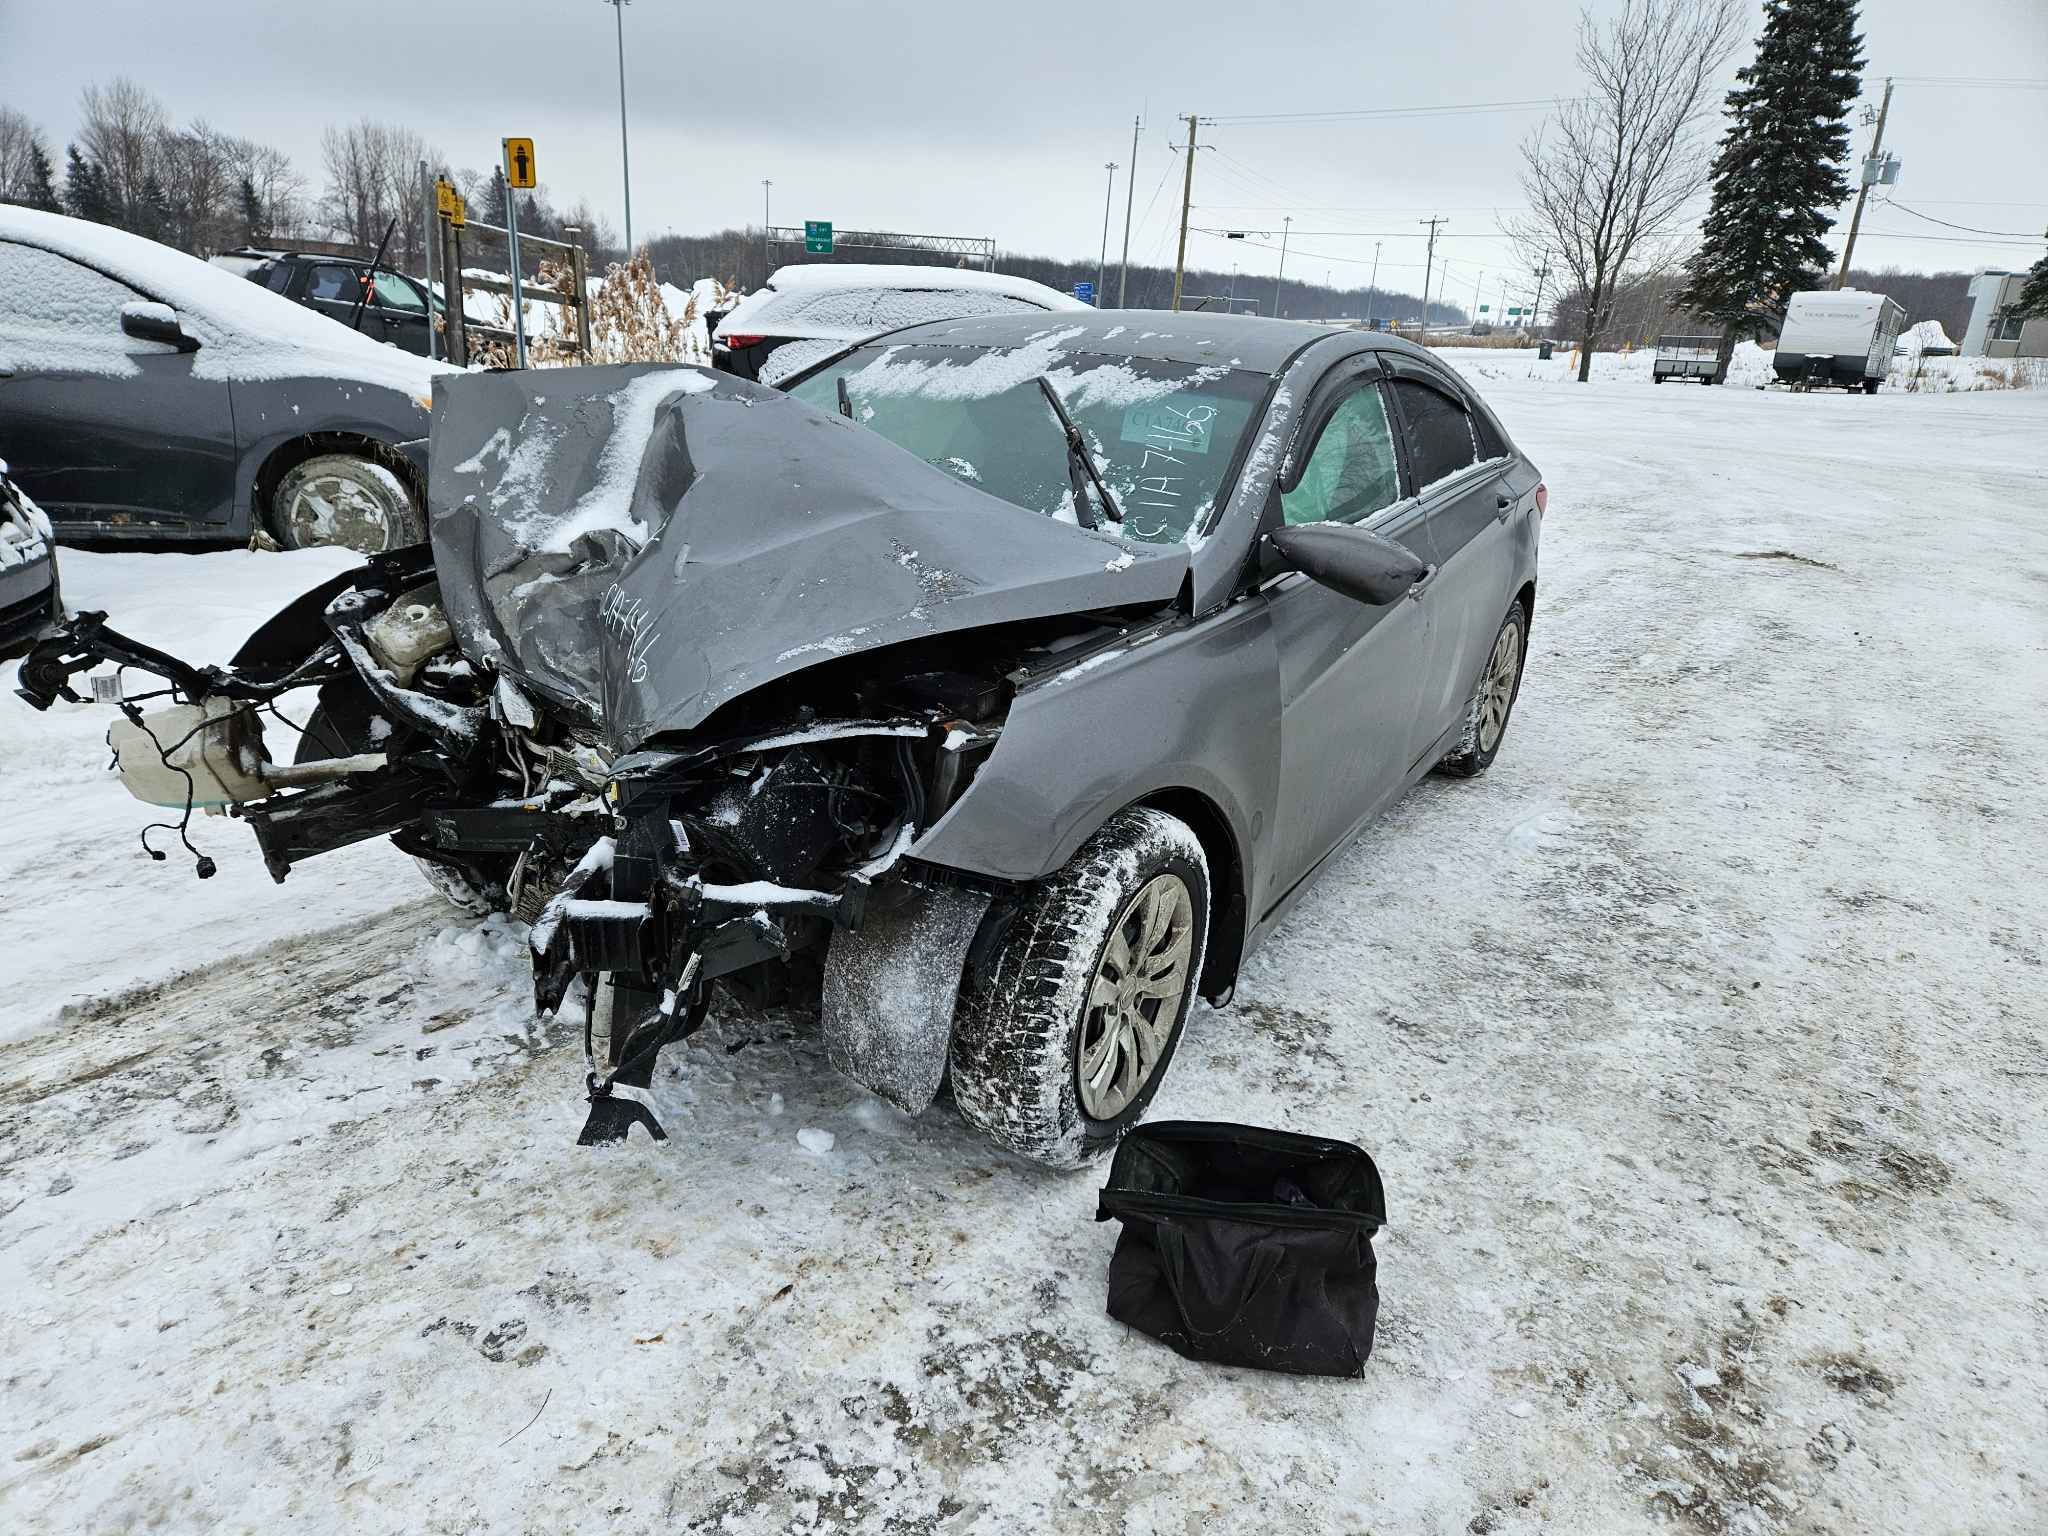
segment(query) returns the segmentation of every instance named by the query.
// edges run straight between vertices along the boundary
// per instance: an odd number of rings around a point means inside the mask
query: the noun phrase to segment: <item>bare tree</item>
[[[1584,298],[1579,379],[1590,377],[1592,350],[1611,325],[1616,291],[1649,256],[1663,266],[1686,204],[1704,188],[1710,163],[1701,126],[1716,98],[1716,78],[1739,40],[1745,13],[1739,0],[1624,0],[1620,10],[1602,24],[1588,11],[1581,13],[1577,57],[1586,79],[1586,94],[1567,102],[1522,148],[1521,184],[1531,210],[1506,228],[1528,255],[1544,250],[1558,257]]]
[[[159,180],[153,192],[151,184],[162,168],[163,146],[170,133],[168,114],[158,97],[128,77],[117,77],[105,87],[89,83],[82,92],[78,143],[87,160],[99,166],[104,174],[108,193],[124,221],[162,191]]]
[[[365,118],[343,128],[329,128],[323,136],[322,153],[328,184],[323,205],[324,215],[354,243],[373,252],[394,219],[397,223],[387,258],[392,264],[419,267],[423,186],[419,171],[420,161],[437,162],[442,158],[414,130]]]
[[[289,236],[299,231],[304,219],[306,183],[285,152],[273,146],[238,137],[225,140],[225,149],[237,186],[237,202],[247,201],[240,211],[239,239],[259,241]]]
[[[44,147],[40,130],[32,120],[16,108],[0,104],[0,203],[25,201],[33,189],[36,150]]]

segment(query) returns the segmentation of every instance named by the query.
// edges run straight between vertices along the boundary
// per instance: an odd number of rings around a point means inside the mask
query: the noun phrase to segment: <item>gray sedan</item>
[[[124,777],[144,799],[238,804],[276,877],[323,850],[389,834],[461,905],[528,917],[540,1009],[580,1008],[588,1041],[588,1142],[663,1131],[650,1090],[657,1053],[701,1023],[713,986],[754,1002],[813,999],[834,1066],[911,1113],[926,1108],[948,1075],[961,1114],[998,1143],[1052,1166],[1074,1166],[1111,1145],[1153,1098],[1197,995],[1226,1003],[1243,961],[1361,826],[1427,772],[1474,776],[1495,760],[1516,698],[1535,603],[1541,479],[1468,384],[1428,354],[1400,340],[1240,317],[1115,313],[937,321],[864,343],[778,391],[704,370],[643,366],[464,376],[436,389],[430,551],[399,551],[317,589],[265,625],[224,673],[149,654],[85,613],[23,664],[23,693],[43,704],[100,658],[161,670],[185,702],[115,737]],[[296,765],[268,761],[259,706],[320,686]],[[191,739],[172,778],[158,743]]]
[[[330,543],[373,552],[423,540],[428,408],[437,365],[377,344],[231,274],[157,243],[106,226],[16,207],[0,207],[0,454],[63,536],[199,543],[242,542],[262,528],[287,548]]]

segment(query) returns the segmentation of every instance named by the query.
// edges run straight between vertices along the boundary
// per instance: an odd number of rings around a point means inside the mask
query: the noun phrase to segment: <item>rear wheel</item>
[[[1527,617],[1521,601],[1514,602],[1504,620],[1468,704],[1465,725],[1457,746],[1437,764],[1442,771],[1453,776],[1475,777],[1487,770],[1498,753],[1518,691],[1526,651]]]
[[[1206,947],[1210,902],[1208,869],[1200,842],[1183,822],[1160,811],[1135,807],[1114,817],[1059,871],[991,911],[966,967],[951,1048],[951,1089],[964,1118],[998,1144],[1049,1167],[1075,1168],[1106,1151],[1144,1114],[1172,1058],[1192,1005]]]
[[[282,477],[272,498],[270,517],[273,533],[286,549],[339,546],[365,553],[378,553],[425,541],[425,523],[405,482],[386,466],[350,453],[320,454],[293,467]]]

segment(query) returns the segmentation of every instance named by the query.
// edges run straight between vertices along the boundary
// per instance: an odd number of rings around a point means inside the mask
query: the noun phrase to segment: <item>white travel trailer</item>
[[[1773,361],[1778,380],[1798,388],[1835,387],[1874,393],[1889,369],[1897,337],[1905,325],[1906,313],[1902,306],[1884,294],[1847,289],[1803,292],[1792,295]]]

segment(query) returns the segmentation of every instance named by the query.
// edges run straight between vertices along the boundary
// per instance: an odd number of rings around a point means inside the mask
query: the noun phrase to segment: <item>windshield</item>
[[[1103,529],[1142,543],[1193,542],[1203,529],[1232,459],[1268,383],[1266,375],[1220,365],[1196,365],[1058,351],[1056,332],[1019,347],[999,349],[941,345],[877,345],[858,350],[793,387],[792,394],[823,410],[838,411],[841,380],[854,419],[944,471],[1022,507],[1069,522],[1079,521],[1064,434],[1037,381],[1043,377],[1055,388],[1089,448],[1099,473],[1124,514],[1123,525],[1104,520]]]

